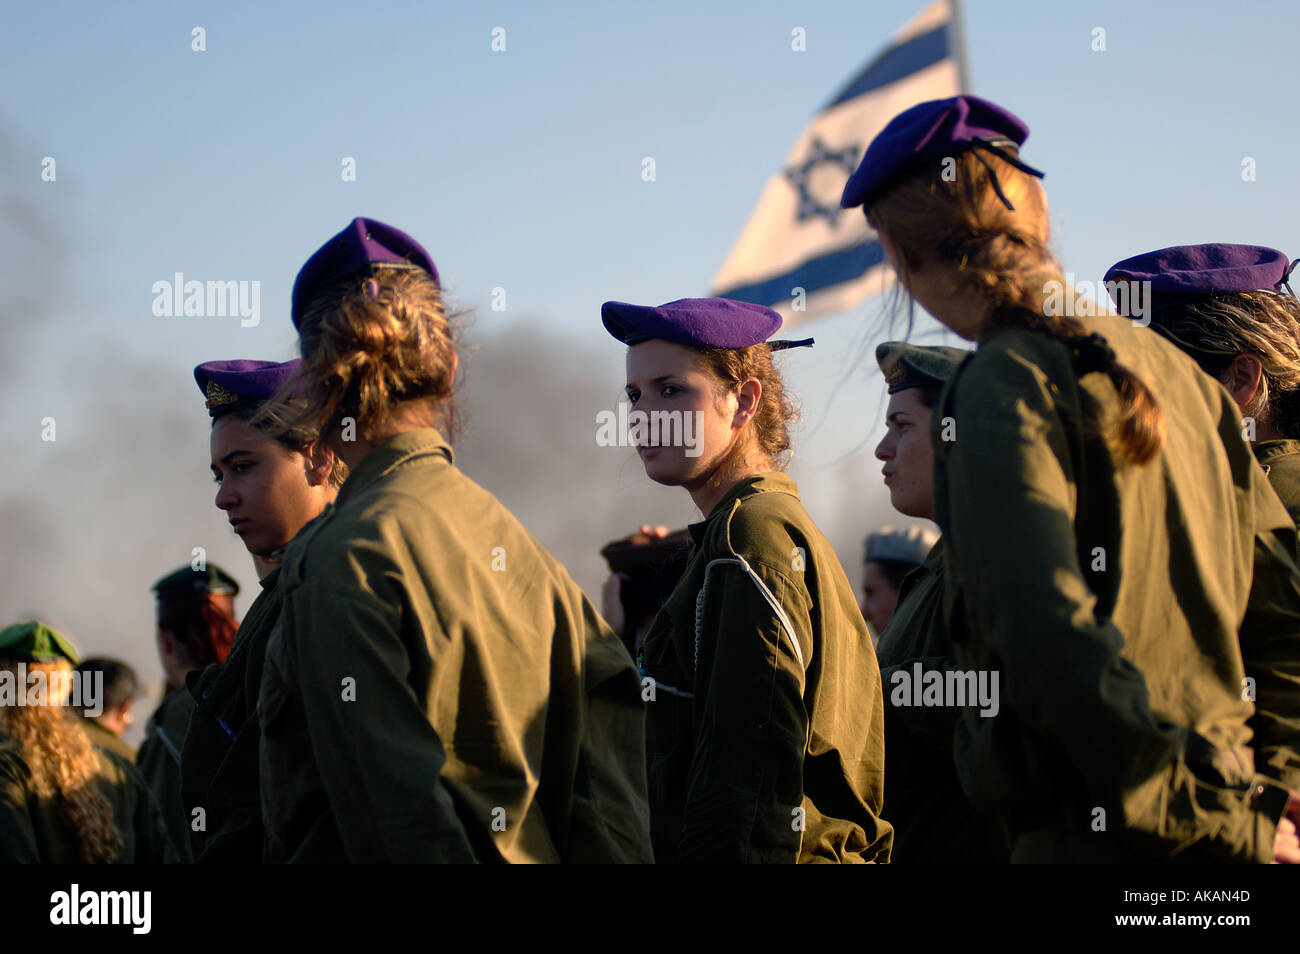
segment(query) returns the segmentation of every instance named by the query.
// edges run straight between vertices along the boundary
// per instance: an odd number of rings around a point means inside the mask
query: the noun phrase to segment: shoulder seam
[[[793,649],[801,669],[806,671],[806,663],[792,623],[784,609],[768,587],[743,557],[738,556],[719,558],[710,561],[705,567],[704,580],[696,600],[695,629],[695,666],[697,670],[703,630],[703,617],[710,572],[715,567],[721,565],[738,565],[772,609],[778,621]]]

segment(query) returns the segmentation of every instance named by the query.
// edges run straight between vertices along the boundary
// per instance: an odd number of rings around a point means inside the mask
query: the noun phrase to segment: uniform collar
[[[339,508],[348,500],[404,462],[420,456],[441,455],[450,463],[454,462],[452,450],[436,428],[418,428],[401,433],[376,446],[351,472],[341,488],[334,505]]]
[[[1280,457],[1300,454],[1300,440],[1288,439],[1273,440],[1257,442],[1253,446],[1256,458],[1262,464]]]
[[[797,485],[785,472],[769,471],[747,477],[743,479],[724,496],[705,519],[697,523],[688,525],[688,529],[696,546],[700,545],[710,522],[716,517],[730,513],[736,503],[760,493],[769,492],[786,493],[798,499]]]

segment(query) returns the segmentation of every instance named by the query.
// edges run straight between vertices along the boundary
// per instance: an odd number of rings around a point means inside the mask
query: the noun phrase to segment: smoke
[[[92,323],[76,302],[81,267],[76,237],[88,233],[71,187],[41,182],[39,162],[0,124],[0,408],[0,443],[7,464],[0,472],[0,625],[35,616],[68,633],[86,654],[115,656],[133,665],[145,686],[160,686],[150,584],[198,555],[232,573],[243,585],[236,609],[244,613],[259,589],[250,558],[215,506],[208,469],[208,428],[186,368],[149,356],[129,334],[111,338],[95,329],[130,327],[100,315]],[[623,348],[599,333],[579,338],[550,332],[541,321],[467,328],[461,403],[467,427],[456,447],[457,464],[497,497],[571,573],[596,604],[607,571],[598,549],[648,523],[680,527],[700,517],[684,491],[651,483],[632,449],[597,445],[597,412],[617,410],[623,385]],[[810,513],[826,531],[857,588],[860,539],[876,523],[896,521],[879,491],[878,470],[865,444],[854,452],[833,443],[799,450],[792,471]],[[138,701],[136,739],[155,698]],[[878,419],[878,412],[864,408],[864,434]],[[865,386],[879,404],[878,382]]]
[[[51,290],[63,287],[66,249],[50,215],[63,204],[62,193],[40,179],[40,169],[32,153],[23,153],[13,133],[0,121],[0,209],[0,336],[0,395],[11,386],[24,348],[53,312]]]
[[[597,445],[597,413],[617,410],[624,383],[622,346],[551,333],[537,322],[519,321],[483,335],[471,326],[467,337],[461,405],[466,414],[466,431],[456,450],[457,463],[467,475],[493,493],[566,568],[595,601],[607,570],[597,551],[607,542],[635,531],[643,523],[680,526],[699,517],[684,490],[659,486],[647,479],[633,449]]]
[[[146,685],[160,685],[150,584],[168,571],[192,561],[197,547],[207,560],[223,564],[248,586],[255,579],[249,557],[213,506],[207,470],[207,430],[186,373],[150,362],[124,341],[95,334],[98,327],[120,327],[109,321],[91,323],[77,303],[77,235],[83,231],[75,190],[62,181],[43,182],[37,155],[20,147],[11,131],[0,123],[0,383],[0,442],[7,466],[0,470],[0,624],[39,617],[69,635],[85,654],[117,656],[133,665]],[[135,737],[154,699],[142,699]]]
[[[601,333],[582,339],[550,333],[538,322],[520,321],[483,335],[470,328],[461,408],[468,412],[468,427],[456,450],[457,463],[465,473],[496,495],[567,569],[595,601],[608,571],[597,551],[607,542],[632,532],[643,523],[664,524],[675,529],[702,518],[683,489],[661,487],[648,479],[633,449],[597,446],[595,417],[600,410],[616,411],[624,383],[624,348]],[[855,589],[860,585],[861,540],[879,524],[908,522],[890,509],[868,437],[882,418],[883,389],[877,373],[874,379],[860,376],[836,399],[835,408],[861,407],[861,417],[849,413],[854,447],[835,442],[844,439],[843,428],[828,428],[816,445],[799,443],[829,409],[823,401],[809,401],[803,409],[814,417],[797,426],[791,475],[799,484],[804,505],[837,552]],[[786,379],[797,386],[793,362],[785,363]]]

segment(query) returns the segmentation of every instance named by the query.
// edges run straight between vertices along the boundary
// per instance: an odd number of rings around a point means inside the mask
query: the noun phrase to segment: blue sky
[[[599,303],[610,298],[650,303],[704,293],[768,180],[811,115],[924,4],[917,1],[557,4],[324,3],[44,3],[12,6],[0,42],[0,124],[8,192],[51,232],[34,242],[23,216],[8,216],[2,265],[9,357],[19,359],[0,432],[11,465],[0,486],[29,531],[103,554],[127,527],[153,540],[180,516],[135,509],[140,483],[181,481],[169,452],[190,454],[184,492],[207,529],[223,528],[206,481],[206,424],[189,371],[215,357],[292,357],[289,293],[295,271],[311,251],[358,213],[393,222],[422,240],[483,341],[520,326],[573,347],[574,361],[548,354],[539,377],[598,379],[614,401],[621,384],[622,350],[599,326]],[[973,1],[964,4],[972,91],[1007,105],[1031,126],[1024,158],[1045,171],[1058,251],[1067,271],[1095,281],[1112,261],[1164,245],[1220,240],[1275,245],[1297,256],[1294,94],[1300,74],[1286,3]],[[879,299],[808,327],[819,346],[785,361],[790,383],[803,394],[807,421],[793,472],[804,488],[822,487],[829,503],[808,502],[815,517],[844,523],[836,542],[847,562],[868,524],[890,518],[871,448],[880,434],[880,382],[867,348],[885,337]],[[179,272],[198,280],[260,280],[262,323],[246,329],[235,319],[158,319],[151,313],[153,283]],[[38,575],[23,547],[7,539],[0,569],[19,582],[0,592],[5,613],[55,600],[60,572],[88,576],[96,557],[49,556]],[[91,408],[111,399],[132,410],[112,449],[90,452]],[[87,453],[40,447],[32,422],[49,413]],[[132,598],[177,560],[130,553]],[[145,438],[151,408],[193,415],[194,433],[172,423]],[[671,523],[690,519],[690,508],[675,496],[654,513]],[[530,527],[549,515],[501,492]],[[147,598],[124,613],[131,626],[148,631]],[[573,571],[590,593],[600,569],[591,561]],[[56,158],[57,182],[39,181],[44,156]],[[590,526],[590,553],[617,528]],[[791,51],[792,28],[806,29],[807,52]],[[340,180],[343,157],[356,159],[357,181]],[[206,29],[206,52],[191,50],[192,28]],[[13,288],[38,297],[40,308],[19,307]],[[495,287],[506,289],[506,312],[489,309]],[[62,606],[66,618],[89,628],[90,614]],[[492,52],[492,28],[505,28],[506,51]],[[216,547],[233,563],[243,557],[231,539]],[[645,156],[656,160],[656,181],[640,178]],[[1092,50],[1096,27],[1106,30],[1106,51]],[[1255,181],[1242,181],[1244,158],[1254,159]],[[640,474],[628,473],[624,491],[636,494]]]

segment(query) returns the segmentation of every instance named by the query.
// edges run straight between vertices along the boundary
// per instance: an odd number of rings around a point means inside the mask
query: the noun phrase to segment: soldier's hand
[[[1289,816],[1284,816],[1277,827],[1274,846],[1273,863],[1284,864],[1300,864],[1300,839],[1297,835],[1296,825]],[[1291,805],[1296,805],[1294,795]],[[1289,805],[1288,811],[1292,810]]]
[[[658,538],[661,539],[667,537],[670,531],[668,527],[663,525],[652,526],[644,524],[640,526],[638,535],[646,540],[639,540],[636,542],[649,542],[649,540]]]

